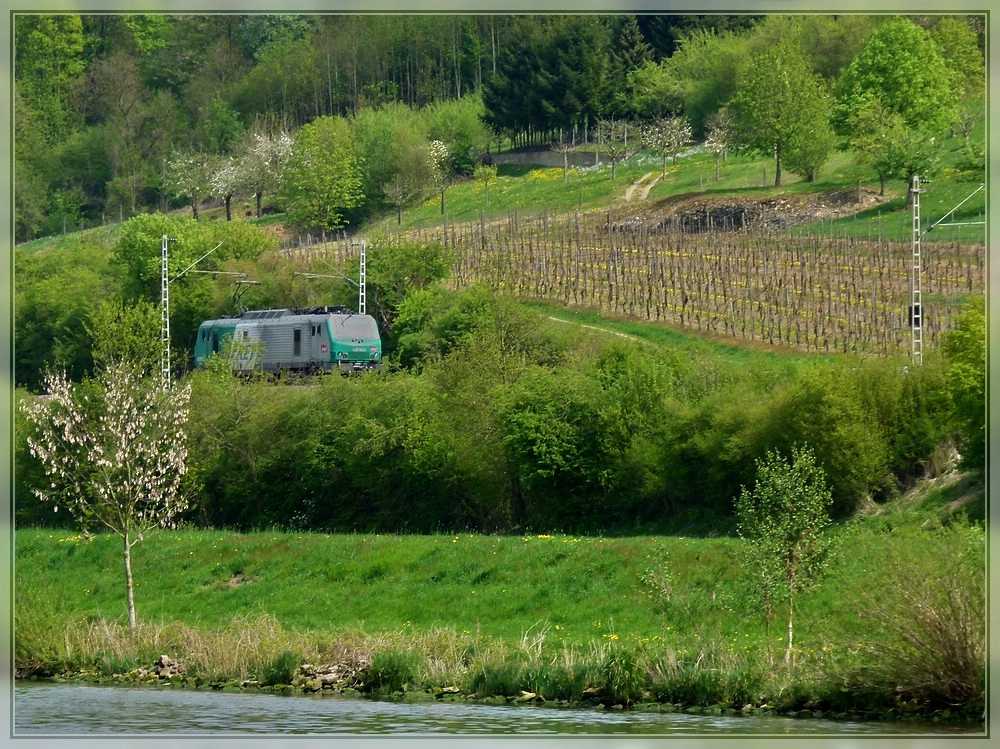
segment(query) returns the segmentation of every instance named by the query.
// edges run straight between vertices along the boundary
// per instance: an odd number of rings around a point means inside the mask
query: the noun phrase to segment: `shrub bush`
[[[417,654],[407,651],[391,650],[374,655],[366,677],[364,679],[361,691],[372,694],[385,696],[404,691],[405,687],[413,683],[416,677],[419,658]]]
[[[277,685],[287,685],[291,683],[295,676],[301,663],[301,659],[299,655],[289,650],[284,650],[263,667],[260,678],[261,684],[266,686]]]

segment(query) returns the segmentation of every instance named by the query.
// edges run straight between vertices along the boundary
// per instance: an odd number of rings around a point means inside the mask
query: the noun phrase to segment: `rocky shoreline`
[[[125,673],[103,674],[97,668],[48,673],[43,669],[15,669],[15,679],[54,682],[84,682],[97,685],[146,686],[230,692],[258,692],[291,695],[319,693],[363,699],[374,698],[409,702],[458,701],[491,705],[528,705],[569,708],[723,716],[778,716],[802,719],[821,719],[849,722],[904,722],[909,721],[980,724],[962,713],[947,710],[923,711],[916,708],[863,711],[831,711],[812,701],[789,705],[747,704],[738,708],[726,704],[703,705],[663,702],[647,699],[625,704],[606,699],[598,688],[585,689],[579,700],[548,700],[535,693],[523,691],[516,695],[488,695],[466,694],[457,686],[449,685],[423,689],[405,687],[387,694],[374,690],[368,680],[371,657],[362,655],[337,663],[300,665],[288,683],[271,683],[257,678],[218,680],[208,680],[189,674],[184,663],[162,654],[151,666],[137,668]]]

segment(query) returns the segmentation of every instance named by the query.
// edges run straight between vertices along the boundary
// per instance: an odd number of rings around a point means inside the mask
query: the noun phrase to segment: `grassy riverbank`
[[[192,686],[357,690],[377,694],[465,695],[485,699],[636,704],[719,710],[768,709],[862,715],[981,718],[983,702],[983,529],[967,519],[982,514],[981,487],[970,477],[953,476],[870,515],[836,527],[837,554],[821,586],[795,607],[795,666],[783,666],[787,612],[780,609],[768,628],[744,580],[732,538],[427,535],[423,536],[333,535],[262,532],[250,534],[188,530],[150,534],[133,553],[140,629],[130,633],[124,623],[124,591],[118,538],[102,534],[88,539],[72,532],[23,528],[16,532],[16,665],[21,675],[86,674],[88,678],[169,679]],[[157,663],[164,654],[181,667]]]

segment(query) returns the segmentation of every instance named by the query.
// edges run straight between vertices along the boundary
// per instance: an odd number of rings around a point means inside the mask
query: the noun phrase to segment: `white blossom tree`
[[[261,218],[263,196],[265,192],[276,193],[281,187],[283,170],[292,152],[293,138],[288,132],[282,130],[276,133],[266,132],[253,132],[249,134],[245,143],[241,160],[243,167],[246,185],[253,193],[256,199],[256,217]]]
[[[432,181],[440,196],[441,215],[445,214],[445,193],[453,182],[453,159],[447,145],[440,140],[432,140],[428,145],[431,160],[433,164]]]
[[[211,189],[211,180],[215,166],[213,157],[209,154],[197,152],[175,153],[165,161],[164,185],[171,196],[190,200],[193,218],[198,219],[198,207],[201,200]]]
[[[136,628],[131,551],[149,530],[159,527],[175,527],[176,517],[188,507],[179,487],[186,472],[186,426],[191,385],[163,392],[155,379],[143,378],[138,367],[120,361],[102,370],[96,390],[72,384],[64,373],[50,373],[45,376],[46,395],[23,399],[21,407],[34,429],[26,438],[31,454],[43,463],[48,486],[33,491],[42,501],[52,501],[57,511],[64,505],[83,527],[103,525],[122,538],[129,627]]]
[[[224,202],[227,222],[232,220],[231,203],[233,197],[241,195],[247,191],[248,177],[244,161],[232,156],[225,156],[218,160],[210,181],[210,188],[213,195]]]
[[[692,127],[686,118],[681,116],[676,116],[668,118],[663,118],[642,128],[642,139],[645,146],[654,150],[662,159],[662,167],[661,174],[665,175],[667,157],[671,156],[672,164],[676,164],[676,157],[685,147],[693,142]]]
[[[720,180],[720,162],[726,159],[727,153],[733,142],[733,123],[728,111],[723,108],[709,118],[708,123],[708,132],[705,142],[705,147],[715,157],[715,181]]]
[[[597,129],[600,149],[611,161],[611,180],[614,181],[616,177],[617,164],[627,158],[629,154],[628,139],[634,128],[632,124],[624,120],[598,120]]]

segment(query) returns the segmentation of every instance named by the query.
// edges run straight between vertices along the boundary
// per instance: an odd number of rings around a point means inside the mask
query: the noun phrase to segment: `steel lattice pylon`
[[[912,244],[911,280],[911,305],[910,310],[911,332],[911,362],[922,365],[923,357],[923,328],[922,324],[923,312],[922,304],[921,269],[920,186],[919,177],[914,174],[911,188],[913,211]]]
[[[359,299],[358,312],[361,314],[366,314],[366,242],[360,240],[359,245],[359,254],[360,258],[359,265]]]
[[[168,247],[170,240],[167,235],[163,235],[161,242],[161,354],[160,371],[163,390],[168,390],[171,384],[170,361],[169,297]]]

